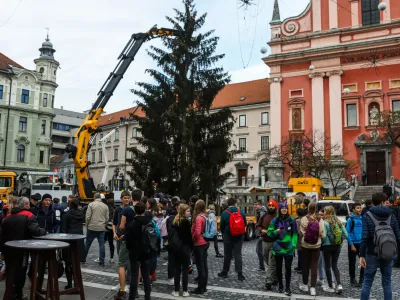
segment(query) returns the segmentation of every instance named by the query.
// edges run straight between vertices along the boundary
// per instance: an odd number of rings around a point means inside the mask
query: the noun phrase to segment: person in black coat
[[[13,299],[23,299],[23,289],[25,282],[26,274],[28,263],[28,253],[3,246],[7,241],[32,239],[33,236],[41,236],[46,234],[45,230],[39,227],[35,217],[29,210],[29,199],[25,197],[21,197],[17,199],[15,206],[2,222],[0,234],[0,250],[3,254],[5,258],[5,263],[10,266],[14,264],[19,269],[15,272],[10,272],[11,268],[6,268],[6,281],[10,280],[14,282]]]
[[[49,194],[44,194],[42,197],[42,201],[36,206],[31,208],[30,210],[32,213],[36,218],[38,222],[40,227],[46,229],[47,233],[55,233],[57,229],[56,215],[55,211],[50,203],[53,197]]]
[[[145,296],[145,300],[150,300],[151,288],[150,274],[151,260],[153,253],[147,251],[146,246],[143,242],[143,231],[142,227],[148,224],[152,221],[151,217],[145,215],[146,206],[142,202],[138,202],[134,208],[136,216],[127,228],[126,235],[126,247],[128,248],[129,254],[131,273],[129,300],[134,300],[137,295],[139,268],[140,267],[144,286]]]
[[[191,208],[187,205],[183,204],[178,207],[178,214],[174,218],[172,226],[177,233],[181,242],[181,246],[179,250],[175,252],[173,252],[175,268],[175,274],[174,283],[175,289],[173,293],[173,296],[179,297],[180,283],[181,279],[180,278],[182,273],[183,296],[185,297],[189,296],[188,291],[188,271],[190,263],[191,258],[191,254],[193,247],[193,243],[191,229],[191,224],[189,218],[191,214]]]
[[[61,233],[79,234],[83,235],[83,230],[84,216],[82,212],[78,210],[79,204],[79,200],[74,199],[69,202],[69,210],[65,211],[66,212],[62,215],[61,222]],[[72,269],[72,262],[69,254],[68,249],[64,249],[62,255],[65,262],[65,270],[67,281],[67,285],[64,289],[72,288],[72,280],[73,276]],[[80,260],[82,263],[84,256],[84,240],[80,240],[79,243],[80,243],[79,247],[80,251]]]

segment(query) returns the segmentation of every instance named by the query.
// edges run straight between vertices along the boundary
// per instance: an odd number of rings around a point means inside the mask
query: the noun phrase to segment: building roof
[[[268,79],[262,79],[258,80],[226,85],[217,95],[214,100],[212,105],[212,109],[228,107],[241,106],[245,105],[265,102],[270,101],[270,84],[268,83]]]
[[[251,104],[264,103],[270,101],[270,85],[267,78],[258,80],[227,85],[219,92],[215,98],[211,109],[215,109],[229,107],[242,106]],[[131,108],[108,114],[101,116],[98,123],[98,126],[104,126],[119,123],[121,117],[129,118],[129,113],[133,112],[135,116],[144,117],[145,115],[141,108],[137,106]]]
[[[58,154],[60,155],[56,155],[50,158],[50,164],[52,165],[56,164],[63,158],[64,154]]]
[[[23,68],[23,67],[11,59],[0,52],[0,70],[5,70],[9,69],[8,63],[9,64],[11,64],[16,67],[24,69]]]
[[[144,114],[141,108],[137,106],[128,109],[122,110],[117,112],[104,115],[102,115],[99,119],[98,126],[104,126],[119,123],[121,117],[129,118],[129,113],[133,113],[135,115],[140,117],[144,117]]]

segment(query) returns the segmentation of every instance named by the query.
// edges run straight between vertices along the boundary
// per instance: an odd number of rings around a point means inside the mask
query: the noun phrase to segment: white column
[[[342,112],[341,89],[341,76],[344,72],[340,70],[336,70],[325,73],[329,78],[329,95],[330,117],[330,131],[331,143],[332,145],[336,144],[340,146],[340,153],[331,153],[334,155],[343,155],[343,140],[342,131],[343,125],[342,118],[343,120]]]
[[[383,23],[387,23],[391,21],[390,0],[385,0],[386,5],[387,3],[387,7],[383,12]]]
[[[313,31],[321,31],[322,25],[321,26],[322,21],[322,17],[321,4],[321,0],[312,0],[312,13],[313,27]]]
[[[270,112],[271,140],[270,144],[272,148],[273,147],[281,144],[282,131],[281,126],[281,83],[282,79],[276,77],[270,80]]]
[[[357,0],[351,0],[351,15],[352,27],[358,27],[359,25],[359,6],[362,3]]]
[[[324,93],[323,78],[325,74],[317,72],[309,75],[312,81],[312,127],[314,132],[318,131],[321,134],[325,133],[324,128]]]
[[[332,29],[337,29],[338,27],[338,5],[336,1],[329,1],[329,28]]]

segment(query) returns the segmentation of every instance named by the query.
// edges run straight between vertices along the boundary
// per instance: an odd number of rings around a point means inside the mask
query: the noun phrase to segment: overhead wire
[[[240,26],[239,13],[239,9],[238,7],[236,11],[237,13],[237,17],[238,31],[239,47],[241,56],[242,64],[244,69],[248,67],[250,63],[252,56],[254,48],[257,31],[258,20],[259,10],[259,4],[260,0],[258,0],[257,5],[257,11],[256,15],[255,28],[253,38],[250,55],[248,60],[247,64],[245,64],[243,54],[243,52],[241,40]]]
[[[10,19],[14,16],[20,5],[22,1],[23,0],[19,0],[18,4],[17,5],[14,9],[10,16],[1,24],[0,23],[0,27],[2,27],[6,24],[7,24]]]

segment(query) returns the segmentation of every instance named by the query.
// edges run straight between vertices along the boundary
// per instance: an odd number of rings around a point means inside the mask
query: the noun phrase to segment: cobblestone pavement
[[[264,287],[264,281],[265,273],[261,273],[257,271],[258,265],[258,260],[255,251],[256,241],[244,242],[243,255],[243,270],[246,280],[243,282],[238,281],[234,269],[233,262],[228,279],[220,279],[217,274],[222,268],[223,258],[216,258],[214,248],[210,244],[208,261],[209,271],[209,281],[208,285],[209,291],[200,297],[207,299],[258,299],[262,298],[279,299],[287,299],[289,298],[275,292],[265,292]],[[98,245],[95,240],[89,253],[86,264],[82,266],[84,281],[90,283],[113,286],[118,284],[117,267],[117,263],[108,263],[109,255],[109,248],[106,244],[106,263],[105,267],[101,267],[93,261],[98,257]],[[342,295],[333,294],[324,292],[321,287],[317,287],[317,299],[321,299],[324,297],[330,297],[330,299],[348,298],[359,299],[360,293],[360,288],[355,288],[349,284],[349,280],[347,256],[347,244],[344,243],[339,263],[342,283],[344,289]],[[167,277],[166,252],[162,252],[158,260],[157,275],[157,280],[153,285],[153,289],[154,293],[170,294],[173,289],[167,282]],[[301,275],[293,271],[291,288],[294,295],[291,299],[315,299],[298,290],[298,283],[301,279]],[[371,296],[374,299],[383,299],[383,293],[381,285],[381,277],[378,271],[375,279]],[[400,299],[400,287],[397,283],[400,278],[400,269],[395,268],[393,271],[393,299]],[[190,288],[195,287],[193,279],[196,275],[196,270],[189,277]],[[221,253],[223,249],[222,243],[219,243]],[[297,264],[297,258],[295,260]]]

